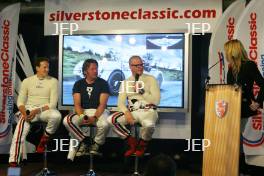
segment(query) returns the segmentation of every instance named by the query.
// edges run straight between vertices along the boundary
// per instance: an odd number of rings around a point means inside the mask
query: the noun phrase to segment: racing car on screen
[[[128,62],[121,62],[113,61],[102,60],[98,61],[99,66],[98,69],[98,76],[104,79],[108,82],[110,90],[111,95],[118,95],[119,88],[122,81],[126,79],[131,75],[131,71],[130,71]],[[144,63],[144,69],[145,73],[152,75],[157,79],[159,86],[160,87],[161,87],[163,80],[163,76],[162,72],[152,67],[151,67],[149,63]],[[80,61],[80,62],[76,64],[73,70],[73,75],[75,76],[76,80],[83,78],[82,68],[84,61]]]

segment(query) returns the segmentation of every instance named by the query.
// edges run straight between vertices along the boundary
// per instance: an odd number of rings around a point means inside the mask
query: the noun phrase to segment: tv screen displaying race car
[[[117,104],[118,93],[121,81],[128,78],[131,74],[128,62],[129,58],[133,55],[140,55],[144,62],[144,73],[152,75],[157,79],[161,92],[161,99],[159,107],[174,108],[184,108],[184,82],[185,37],[185,33],[163,33],[161,34],[93,34],[66,36],[63,36],[62,50],[61,75],[61,106],[73,106],[72,89],[75,82],[83,77],[82,70],[83,61],[89,58],[95,59],[99,62],[98,72],[99,76],[108,82],[111,94],[108,101],[108,106],[116,106]]]

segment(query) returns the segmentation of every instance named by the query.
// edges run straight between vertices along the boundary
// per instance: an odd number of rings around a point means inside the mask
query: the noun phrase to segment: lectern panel
[[[230,85],[209,85],[206,91],[205,118],[204,138],[209,139],[211,143],[210,147],[206,148],[203,155],[203,176],[238,176],[239,159],[240,131],[240,125],[241,103],[241,89]]]

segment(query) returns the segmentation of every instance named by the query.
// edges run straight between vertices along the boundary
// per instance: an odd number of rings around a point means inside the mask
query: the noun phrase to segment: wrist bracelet
[[[80,114],[79,117],[82,119],[85,115],[84,114]]]
[[[84,117],[85,115],[84,114],[80,114],[79,117],[78,122],[79,120],[79,124],[82,124],[83,122]]]

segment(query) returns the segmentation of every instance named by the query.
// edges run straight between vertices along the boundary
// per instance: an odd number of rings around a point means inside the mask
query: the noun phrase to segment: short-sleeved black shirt
[[[73,94],[76,93],[80,93],[81,95],[81,104],[82,108],[87,109],[95,109],[99,106],[100,94],[102,93],[106,93],[110,94],[108,83],[103,79],[98,77],[93,84],[88,84],[85,79],[86,78],[76,81],[73,87]]]

